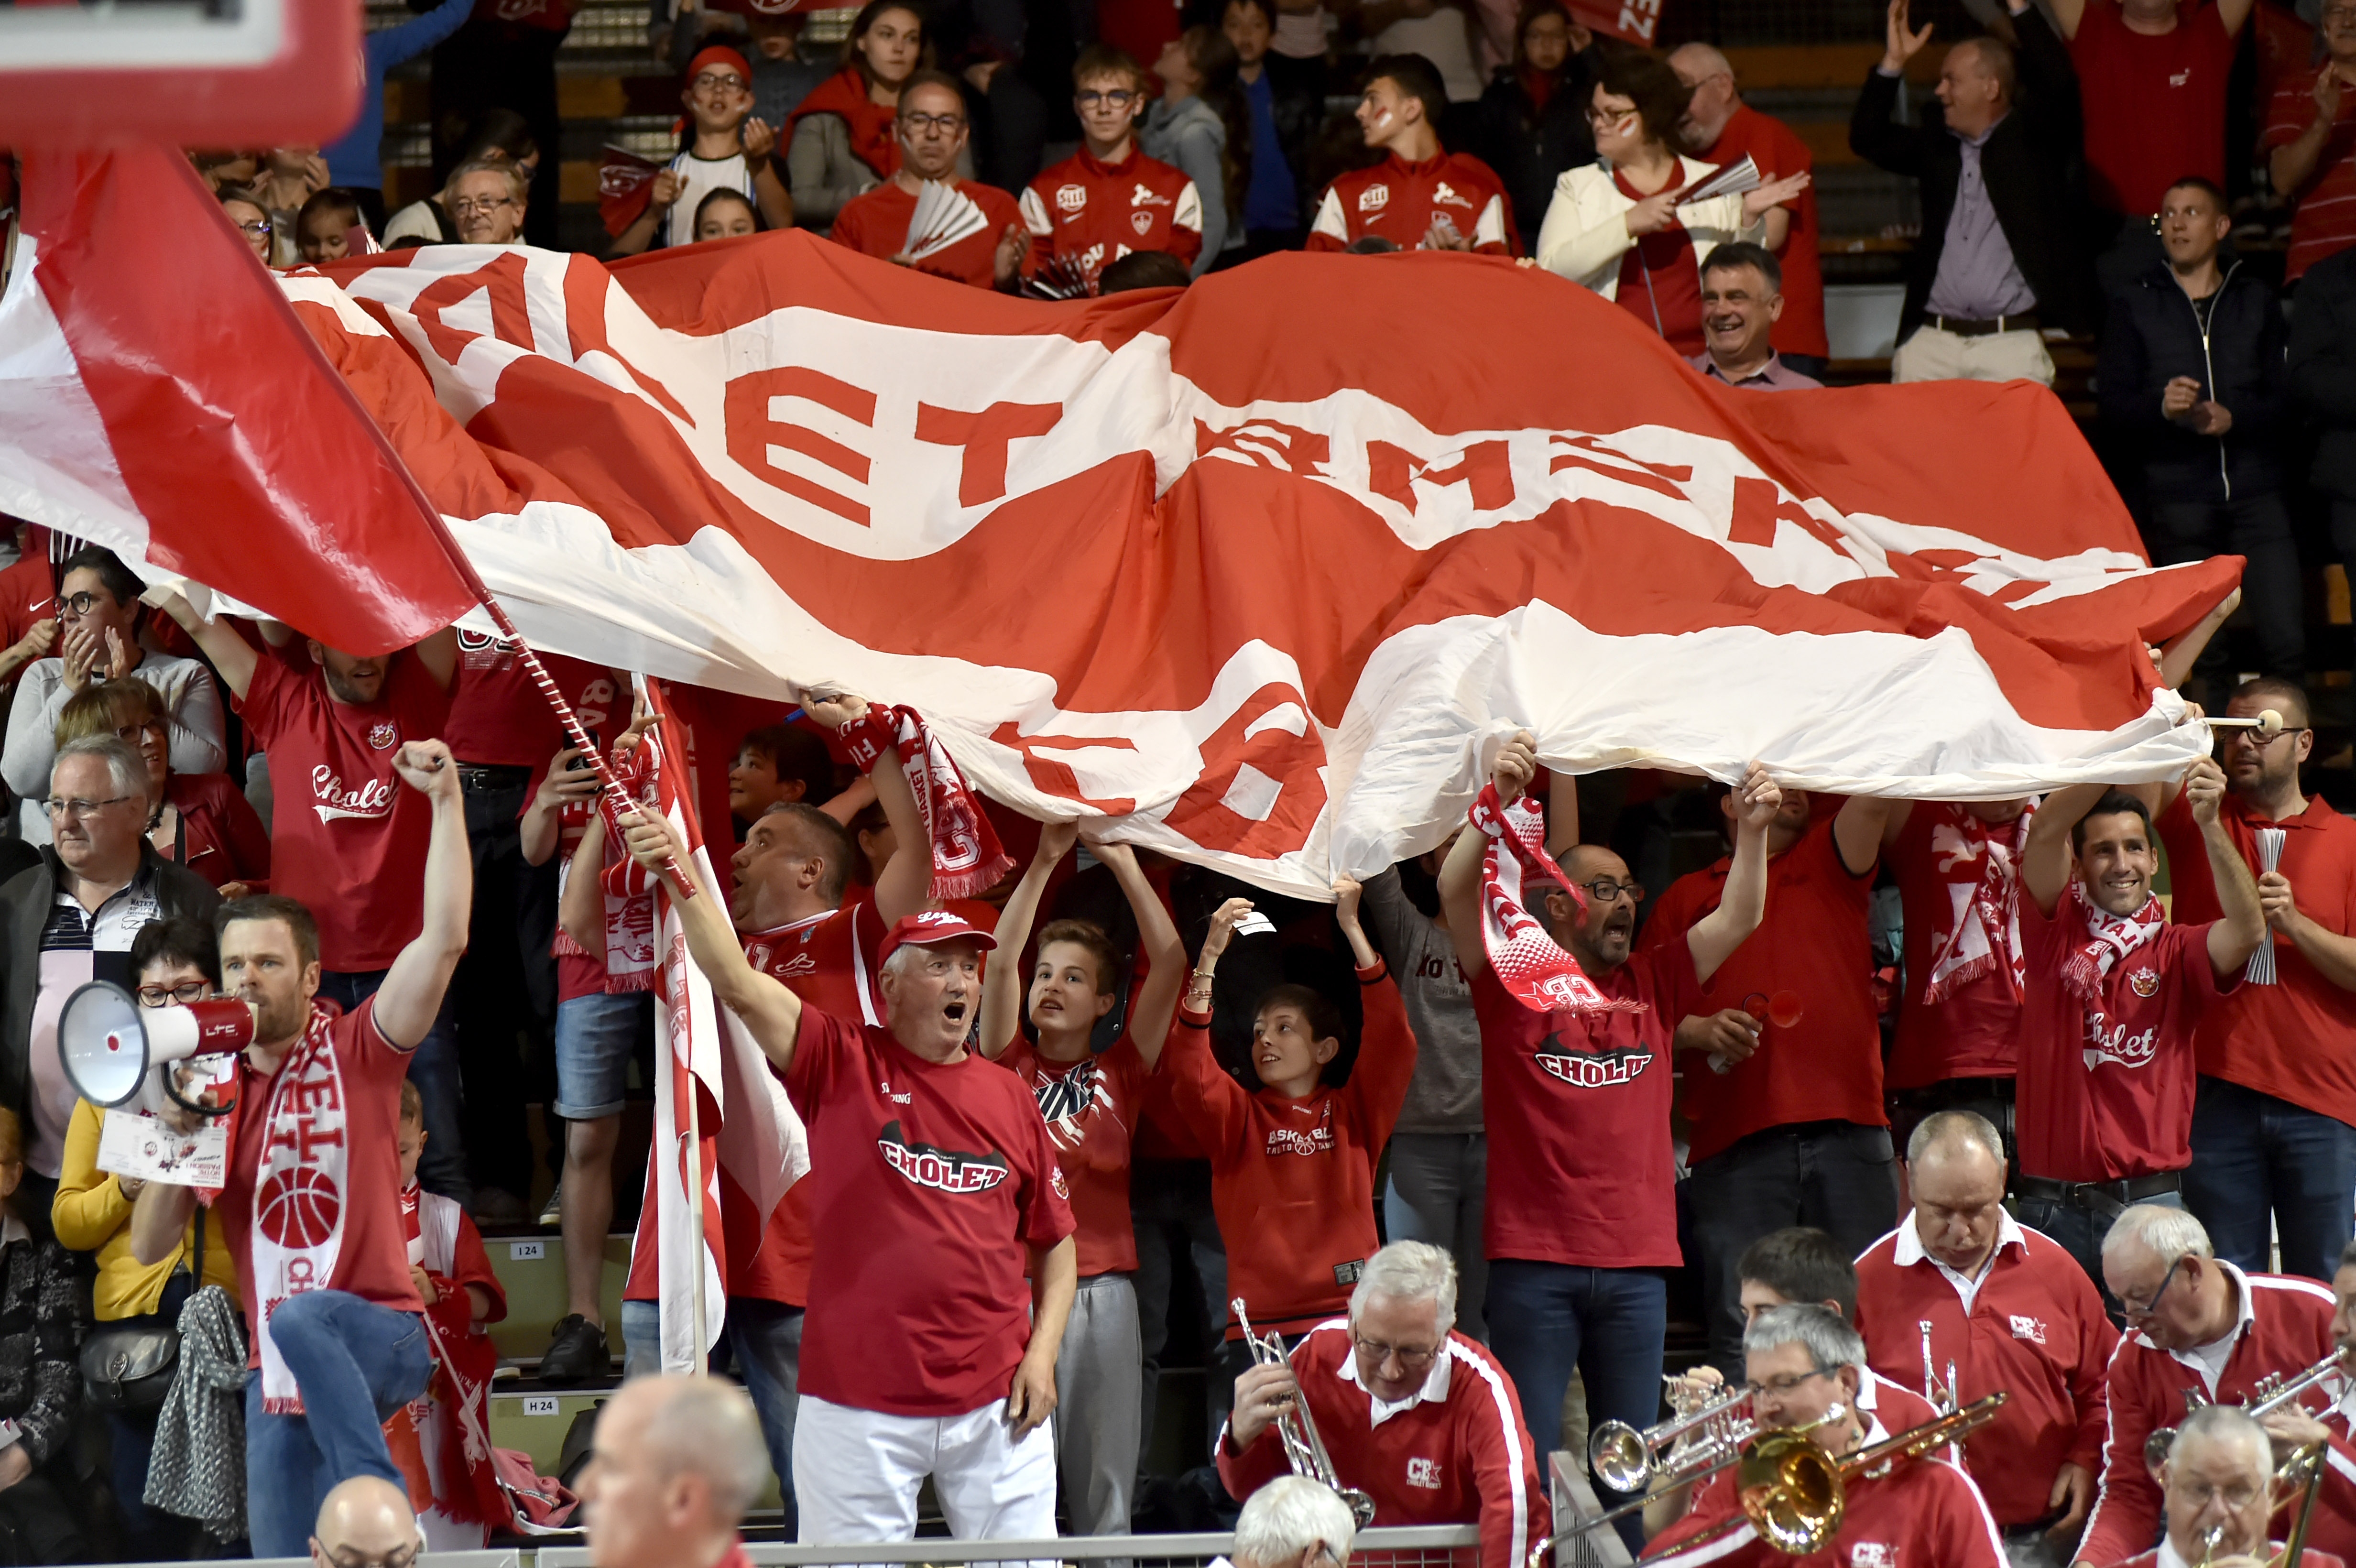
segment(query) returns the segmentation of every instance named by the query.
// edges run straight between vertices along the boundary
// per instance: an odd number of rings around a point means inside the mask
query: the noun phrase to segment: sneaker
[[[552,1228],[560,1226],[562,1218],[562,1188],[560,1182],[552,1191],[540,1214],[538,1223],[543,1228]]]
[[[538,1375],[541,1382],[574,1382],[610,1375],[613,1361],[604,1328],[576,1313],[562,1318],[554,1327],[550,1346],[541,1360]]]

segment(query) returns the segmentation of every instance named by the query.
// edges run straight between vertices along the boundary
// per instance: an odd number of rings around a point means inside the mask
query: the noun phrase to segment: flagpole
[[[691,1070],[687,1075],[687,1175],[689,1183],[692,1268],[692,1371],[700,1376],[706,1371],[707,1272],[706,1215],[700,1138],[700,1097],[696,1077]]]

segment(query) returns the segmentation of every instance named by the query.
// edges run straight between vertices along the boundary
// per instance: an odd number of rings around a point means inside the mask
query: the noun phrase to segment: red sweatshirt
[[[1293,1350],[1290,1361],[1313,1420],[1343,1483],[1365,1490],[1374,1500],[1379,1527],[1479,1523],[1483,1568],[1522,1568],[1531,1545],[1551,1532],[1548,1500],[1514,1385],[1487,1349],[1452,1331],[1426,1381],[1408,1404],[1376,1415],[1372,1396],[1360,1381],[1346,1318],[1318,1324]],[[1244,1500],[1265,1483],[1289,1471],[1280,1438],[1271,1425],[1248,1451],[1236,1452],[1223,1425],[1216,1449],[1220,1478],[1232,1498]]]
[[[1520,251],[1509,201],[1500,180],[1483,162],[1468,155],[1441,153],[1421,162],[1409,162],[1390,152],[1381,165],[1336,176],[1322,197],[1304,249],[1338,251],[1368,234],[1388,239],[1403,250],[1421,249],[1430,229],[1444,217],[1478,253],[1510,256]]]
[[[2157,1427],[2180,1425],[2187,1413],[2184,1392],[2197,1387],[2216,1403],[2243,1400],[2267,1373],[2293,1374],[2312,1365],[2334,1348],[2330,1327],[2334,1303],[2331,1291],[2310,1280],[2244,1273],[2233,1264],[2219,1264],[2240,1286],[2241,1314],[2233,1347],[2221,1374],[2214,1377],[2190,1353],[2162,1350],[2139,1331],[2120,1338],[2106,1373],[2109,1433],[2098,1497],[2075,1560],[2097,1563],[2119,1563],[2157,1537],[2160,1529],[2163,1493],[2144,1461],[2145,1440]]]
[[[1202,249],[1202,197],[1184,172],[1144,155],[1132,144],[1129,155],[1116,163],[1100,162],[1085,149],[1037,176],[1020,196],[1020,211],[1033,240],[1025,275],[1053,256],[1073,256],[1091,281],[1109,262],[1135,251],[1164,251],[1191,267]]]
[[[1298,1100],[1244,1089],[1217,1066],[1208,1037],[1209,1015],[1182,1008],[1156,1072],[1167,1083],[1171,1106],[1198,1137],[1212,1166],[1214,1210],[1228,1254],[1228,1296],[1243,1297],[1256,1330],[1296,1334],[1343,1312],[1363,1262],[1380,1245],[1373,1218],[1374,1170],[1401,1108],[1418,1051],[1397,989],[1380,965],[1358,972],[1365,1014],[1358,1055],[1345,1087],[1322,1086]]]
[[[1922,1380],[1922,1326],[1928,1323],[1933,1368],[1943,1381],[1953,1365],[1957,1399],[1965,1405],[1998,1389],[2012,1395],[1996,1418],[1966,1440],[1963,1457],[2000,1527],[2024,1526],[2046,1516],[2053,1476],[2065,1462],[2098,1470],[2105,1415],[2103,1383],[2116,1338],[2095,1287],[2073,1257],[2044,1235],[2004,1218],[1995,1257],[1982,1275],[1968,1312],[1954,1284],[1922,1249],[1912,1214],[1858,1259],[1857,1327],[1867,1341],[1871,1366],[1892,1379]]]
[[[1893,1464],[1848,1482],[1841,1527],[1826,1551],[1803,1556],[1786,1555],[1763,1542],[1750,1521],[1675,1559],[1681,1565],[1716,1564],[1734,1568],[2005,1568],[2006,1559],[1998,1531],[1980,1494],[1962,1469],[1944,1460],[1927,1457]],[[1690,1512],[1664,1530],[1646,1546],[1645,1558],[1655,1558],[1674,1545],[1741,1516],[1736,1470],[1728,1469],[1704,1485]],[[1876,1420],[1865,1436],[1869,1445],[1890,1435]]]

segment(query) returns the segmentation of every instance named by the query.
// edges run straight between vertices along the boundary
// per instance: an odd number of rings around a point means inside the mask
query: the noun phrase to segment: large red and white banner
[[[0,306],[0,506],[120,546],[337,640],[391,616],[335,618],[321,599],[440,605],[416,542],[375,521],[392,481],[356,472],[352,513],[379,529],[354,559],[333,516],[313,557],[216,548],[263,525],[241,510],[177,505],[151,482],[128,509],[108,490],[106,465],[268,464],[290,495],[330,483],[363,409],[528,636],[552,649],[685,681],[782,698],[841,687],[920,709],[979,787],[1033,816],[1116,815],[1127,838],[1303,894],[1438,840],[1473,795],[1484,741],[1526,725],[1547,763],[1577,771],[1642,763],[1733,778],[1754,757],[1799,787],[1933,797],[2001,796],[2071,780],[2167,775],[2207,747],[2144,650],[2193,623],[2234,585],[2238,560],[2153,570],[2117,497],[2058,401],[2037,386],[1954,383],[1800,394],[1737,393],[1699,379],[1630,315],[1545,272],[1465,255],[1277,256],[1168,292],[1053,305],[952,285],[788,232],[617,263],[521,249],[435,247],[266,282],[259,268],[185,289],[183,252],[125,258],[91,240],[105,202],[46,197],[40,164],[27,183],[33,255]],[[230,429],[191,429],[122,388],[175,371],[187,336],[220,344],[224,314],[249,345],[297,319],[337,374],[249,351],[241,396],[276,380],[301,400],[266,453]],[[79,325],[76,274],[143,272],[162,291],[135,345]],[[72,396],[45,400],[10,373],[38,361]],[[131,243],[154,244],[158,176]]]

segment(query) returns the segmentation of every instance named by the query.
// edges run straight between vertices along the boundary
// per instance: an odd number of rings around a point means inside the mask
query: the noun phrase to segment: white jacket
[[[1624,216],[1636,203],[1618,187],[1608,166],[1599,163],[1572,168],[1559,176],[1537,239],[1536,259],[1541,267],[1580,284],[1608,300],[1614,300],[1622,258],[1637,242],[1628,230]],[[1676,206],[1676,216],[1693,238],[1692,257],[1696,269],[1716,245],[1738,240],[1762,240],[1764,233],[1764,216],[1745,226],[1742,196],[1731,195]],[[1679,186],[1686,188],[1716,172],[1717,165],[1681,156]]]

